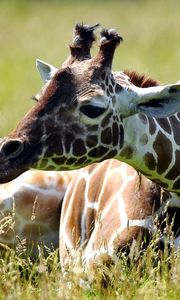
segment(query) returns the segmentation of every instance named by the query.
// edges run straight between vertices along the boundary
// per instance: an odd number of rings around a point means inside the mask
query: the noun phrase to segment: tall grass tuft
[[[180,291],[180,251],[174,250],[173,246],[165,243],[165,248],[162,252],[156,245],[161,233],[157,231],[146,249],[137,244],[132,247],[128,256],[124,251],[119,253],[119,256],[112,259],[110,263],[104,264],[100,261],[87,267],[82,260],[82,251],[77,249],[77,254],[69,263],[67,268],[62,270],[60,264],[59,259],[58,250],[51,252],[38,245],[38,255],[35,260],[31,258],[25,248],[22,249],[21,245],[14,250],[5,246],[0,253],[0,300],[9,299],[7,300],[21,299],[25,300],[34,299],[103,299],[179,299]],[[172,238],[170,226],[165,230],[169,235],[168,240]]]

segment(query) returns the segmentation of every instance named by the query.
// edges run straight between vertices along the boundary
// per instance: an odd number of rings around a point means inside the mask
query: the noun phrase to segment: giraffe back
[[[177,207],[178,203],[172,201],[173,196],[169,193],[161,192],[160,187],[143,176],[137,173],[135,169],[127,165],[116,160],[107,160],[103,162],[89,166],[76,173],[66,193],[63,204],[60,227],[60,255],[62,264],[65,264],[66,258],[69,259],[69,254],[73,255],[75,249],[80,246],[83,250],[83,257],[88,263],[98,258],[102,257],[108,253],[111,257],[119,251],[132,245],[133,241],[137,241],[141,238],[147,244],[155,231],[154,218],[158,216],[159,222],[159,229],[163,229],[165,225],[164,223],[165,217],[164,211],[168,202],[170,202],[170,223],[175,213],[177,213],[173,229],[177,238],[179,227],[179,223],[178,219],[179,211]]]

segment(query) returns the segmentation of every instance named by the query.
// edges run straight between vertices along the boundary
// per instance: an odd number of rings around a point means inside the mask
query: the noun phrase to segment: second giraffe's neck
[[[117,158],[122,161],[126,162],[142,173],[153,181],[157,183],[170,192],[180,193],[180,176],[179,172],[180,158],[180,140],[177,134],[179,117],[179,113],[169,118],[157,119],[148,117],[142,114],[140,114],[124,119],[123,127],[125,128],[124,144]]]

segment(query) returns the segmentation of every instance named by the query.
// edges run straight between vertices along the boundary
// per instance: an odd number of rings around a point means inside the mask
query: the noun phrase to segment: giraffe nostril
[[[17,140],[9,140],[3,144],[1,150],[6,158],[11,158],[15,157],[21,153],[23,149],[23,143],[21,141]]]

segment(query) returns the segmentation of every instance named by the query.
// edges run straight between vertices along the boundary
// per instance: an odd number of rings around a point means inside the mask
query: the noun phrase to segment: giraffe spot
[[[87,159],[87,158],[88,157],[84,156],[82,157],[78,160],[77,160],[75,165],[80,166],[82,165],[83,167],[83,162],[84,164]]]
[[[122,125],[121,124],[119,128],[120,134],[120,139],[119,143],[120,141],[119,145],[120,149],[123,147],[124,141],[124,129]]]
[[[144,156],[144,160],[145,164],[148,168],[148,169],[153,170],[155,170],[156,165],[156,161],[153,155],[153,154],[148,152],[148,154],[147,152]]]
[[[176,180],[173,186],[173,189],[178,189],[179,191],[180,187],[180,178],[177,180]]]
[[[108,127],[102,131],[101,136],[101,141],[103,144],[107,144],[107,145],[111,143],[112,141],[112,136],[111,129],[112,128]]]
[[[106,78],[105,83],[107,87],[109,84],[108,76],[106,76]]]
[[[77,139],[73,144],[73,155],[76,156],[81,156],[87,152],[86,149],[85,145],[84,144],[83,140],[79,139]]]
[[[109,159],[114,158],[117,154],[117,150],[111,150],[111,151],[107,153],[108,154],[104,156],[103,159],[106,160],[104,159]]]
[[[171,116],[170,118],[170,122],[172,127],[174,139],[177,145],[180,145],[180,134],[178,133],[179,131],[179,120],[176,120],[178,119],[174,116]]]
[[[67,158],[65,157],[55,157],[57,158],[52,158],[52,160],[58,167],[58,165],[62,165],[66,162]],[[52,170],[53,168],[51,165],[49,170]],[[46,169],[48,170],[47,167]]]
[[[133,149],[129,146],[126,147],[122,150],[120,154],[122,158],[123,157],[125,159],[131,159],[133,155]]]
[[[145,114],[141,113],[140,112],[139,117],[140,121],[144,124],[147,124],[147,116]]]
[[[86,143],[89,148],[91,148],[97,145],[98,141],[98,137],[95,135],[89,135],[88,134]]]
[[[61,140],[61,136],[58,137],[58,141],[57,138],[57,136],[55,134],[51,134],[51,135],[47,137],[45,141],[45,145],[49,145],[47,146],[51,145],[53,149],[54,153],[59,154],[57,155],[62,155],[64,151],[63,148],[63,146]],[[48,151],[48,147],[47,149],[46,156],[49,156]]]
[[[71,157],[71,158],[67,160],[66,164],[69,165],[73,165],[77,160],[77,158],[75,158]]]
[[[153,118],[149,118],[149,131],[152,136],[155,132],[156,130],[156,126],[157,127]]]
[[[171,134],[171,128],[169,122],[167,118],[157,118],[156,121],[159,125],[160,127],[164,129],[167,133]]]
[[[157,172],[160,174],[162,174],[168,167],[172,159],[172,145],[170,140],[161,132],[159,132],[156,137],[154,144],[153,142],[153,147],[157,155]]]
[[[105,126],[109,125],[109,123],[110,123],[113,112],[111,111],[112,112],[108,113],[102,121],[101,124],[102,127],[107,127]]]
[[[110,93],[108,88],[106,92],[108,97],[110,96]]]
[[[115,86],[115,82],[113,76],[111,80],[112,87],[114,87]]]
[[[113,135],[113,146],[116,146],[118,144],[119,136],[119,128],[117,124],[118,123],[113,123],[112,127]]]
[[[111,85],[109,87],[109,91],[112,95],[113,92],[113,89]]]
[[[105,92],[106,88],[104,83],[101,83],[101,87]]]
[[[141,145],[146,145],[148,142],[148,138],[147,134],[144,134],[140,137],[139,142]]]
[[[77,209],[74,208],[76,207],[71,207],[71,209],[69,209],[69,216],[66,223],[67,225],[66,227],[69,232],[70,230],[69,234],[71,238],[73,245],[78,245],[80,240],[80,238],[82,235],[82,230],[86,229],[83,227],[82,229],[82,225],[83,225],[81,222],[84,209],[85,202],[85,198],[86,180],[83,178],[79,178],[81,179],[77,179],[76,189],[74,191],[74,185],[71,185],[72,189],[72,191],[69,190],[70,194],[73,192],[74,203],[78,204],[77,205]]]
[[[178,177],[180,173],[179,165],[180,159],[180,151],[178,150],[176,150],[175,155],[175,160],[174,165],[168,173],[166,174],[166,178],[170,180],[172,180]]]
[[[96,148],[95,148],[90,151],[89,150],[88,156],[96,158],[100,158],[101,157],[108,152],[108,148],[102,147],[104,146],[100,146]]]
[[[97,215],[96,210],[97,209],[91,208],[87,208],[86,219],[86,233],[87,237],[86,235],[87,240],[89,240],[93,231],[95,227],[96,213]]]
[[[121,92],[123,88],[122,87],[121,85],[117,84],[116,83],[115,90],[116,95],[117,94]]]

